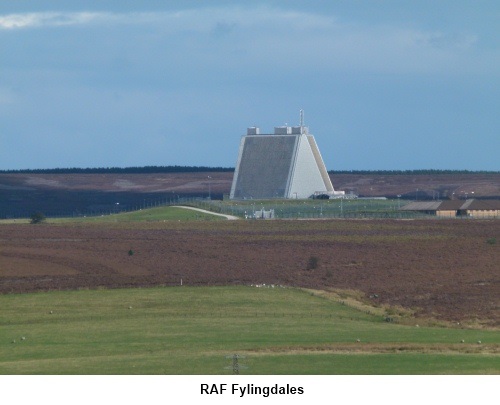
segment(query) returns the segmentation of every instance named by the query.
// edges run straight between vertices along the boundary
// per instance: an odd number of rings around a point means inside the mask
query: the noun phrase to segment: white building
[[[308,128],[304,126],[301,117],[301,125],[297,127],[282,126],[274,128],[274,134],[261,134],[258,127],[247,128],[247,135],[242,137],[230,195],[230,199],[257,199],[292,198],[301,199],[308,198],[314,195],[326,194],[330,196],[344,194],[344,192],[335,192],[313,135],[308,133]]]

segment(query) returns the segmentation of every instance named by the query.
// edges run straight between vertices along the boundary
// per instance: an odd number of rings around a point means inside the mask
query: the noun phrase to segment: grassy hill
[[[190,210],[178,207],[172,207],[167,206],[154,208],[144,209],[136,211],[127,212],[109,215],[104,215],[99,217],[55,219],[51,221],[55,223],[78,222],[96,222],[100,223],[105,222],[145,222],[152,221],[152,222],[177,220],[178,221],[201,220],[207,221],[220,220],[225,220],[225,218],[219,216],[208,214],[202,212]]]
[[[49,218],[44,221],[53,224],[89,223],[93,223],[97,224],[104,223],[152,222],[173,221],[204,221],[225,220],[225,218],[220,216],[205,213],[177,207],[164,206],[155,208],[142,209],[135,211],[113,214],[87,217],[85,216],[62,218]],[[24,220],[0,220],[0,223],[27,223],[31,220],[26,219]]]
[[[90,290],[0,295],[0,374],[232,374],[231,356],[236,353],[246,357],[240,359],[242,374],[494,374],[500,373],[499,353],[500,335],[497,331],[453,328],[408,326],[385,322],[382,317],[370,314],[300,289],[269,287],[179,287],[140,289]]]

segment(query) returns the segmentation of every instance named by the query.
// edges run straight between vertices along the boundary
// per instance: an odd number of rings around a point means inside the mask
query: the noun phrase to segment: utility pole
[[[208,177],[209,197],[208,195],[209,199],[210,201],[211,199],[211,181],[212,177],[210,176],[206,176]]]
[[[230,370],[232,367],[233,375],[238,375],[240,374],[240,370],[243,369],[247,368],[246,366],[239,364],[239,359],[241,358],[245,358],[245,356],[243,356],[236,354],[231,355],[233,356],[226,356],[226,358],[231,359],[232,359],[232,366],[226,367],[225,368]]]
[[[233,356],[233,374],[235,375],[239,375],[239,368],[238,357],[240,357],[236,354],[234,355]]]

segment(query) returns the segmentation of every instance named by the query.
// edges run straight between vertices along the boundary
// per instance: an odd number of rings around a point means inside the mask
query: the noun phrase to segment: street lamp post
[[[211,181],[212,177],[211,176],[207,176],[208,180],[209,193],[208,197],[210,201],[211,199]]]

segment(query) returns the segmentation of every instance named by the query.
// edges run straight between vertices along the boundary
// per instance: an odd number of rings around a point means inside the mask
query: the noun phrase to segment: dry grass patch
[[[500,355],[500,344],[494,344],[482,345],[475,343],[443,344],[426,344],[404,343],[369,343],[357,342],[355,343],[327,344],[319,346],[291,346],[269,347],[264,349],[248,350],[241,353],[246,354],[259,355],[282,354],[312,354],[316,353],[321,354],[365,354],[388,353],[442,354],[471,354]]]

